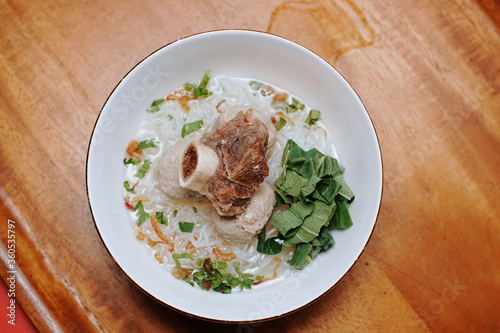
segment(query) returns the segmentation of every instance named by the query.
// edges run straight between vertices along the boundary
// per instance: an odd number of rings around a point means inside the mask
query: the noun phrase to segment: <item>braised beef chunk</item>
[[[217,173],[203,186],[203,191],[221,216],[236,216],[242,214],[248,205],[251,197],[256,190],[231,182],[226,178]]]
[[[236,117],[230,120],[214,132],[205,134],[201,142],[215,150],[219,157],[219,166],[214,176],[204,185],[203,192],[216,208],[220,215],[233,216],[243,213],[253,193],[269,174],[266,156],[268,133],[266,126],[261,121],[254,117],[251,109],[245,113],[239,112]]]
[[[228,177],[231,181],[254,189],[258,188],[260,183],[269,175],[269,171],[265,154],[267,147],[268,131],[266,126],[259,120],[253,117],[252,112],[248,111],[245,115],[241,112],[218,131],[225,137],[225,142],[222,146],[222,159],[226,169]]]

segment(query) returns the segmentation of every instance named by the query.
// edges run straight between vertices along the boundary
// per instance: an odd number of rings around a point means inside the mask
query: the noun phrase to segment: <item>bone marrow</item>
[[[213,149],[203,144],[198,139],[189,144],[184,151],[179,176],[181,186],[187,189],[200,192],[205,184],[215,173],[219,162],[219,158]]]

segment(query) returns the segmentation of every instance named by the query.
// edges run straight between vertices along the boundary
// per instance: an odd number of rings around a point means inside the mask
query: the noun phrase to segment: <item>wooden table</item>
[[[8,282],[8,219],[15,221],[17,278],[15,295],[36,327],[43,332],[155,332],[210,331],[229,332],[306,332],[389,331],[484,332],[500,331],[500,62],[500,4],[494,0],[426,0],[240,1],[112,1],[90,2],[19,0],[0,3],[0,175],[1,255],[0,276]],[[377,227],[361,259],[343,281],[330,293],[302,311],[278,320],[254,325],[226,325],[206,322],[185,316],[155,302],[128,281],[107,253],[94,226],[88,206],[85,183],[85,162],[89,138],[96,118],[109,93],[128,70],[149,53],[167,43],[192,33],[223,28],[239,28],[266,31],[294,40],[317,52],[341,71],[363,99],[377,129],[384,161],[384,196]],[[6,309],[2,308],[0,319],[5,320]]]

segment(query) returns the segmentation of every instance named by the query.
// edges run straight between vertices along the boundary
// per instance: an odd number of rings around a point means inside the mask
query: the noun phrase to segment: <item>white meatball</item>
[[[222,238],[229,243],[234,244],[239,244],[246,243],[259,233],[265,225],[272,214],[275,203],[274,189],[266,182],[263,182],[256,191],[252,197],[246,211],[238,216],[233,218],[220,217],[214,209],[213,217],[214,223],[217,230]]]

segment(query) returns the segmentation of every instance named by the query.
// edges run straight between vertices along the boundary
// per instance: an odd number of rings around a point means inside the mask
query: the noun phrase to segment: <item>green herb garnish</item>
[[[142,141],[138,143],[137,150],[142,150],[148,148],[156,148],[157,146],[157,144],[155,140],[153,139],[148,139],[143,141]]]
[[[264,83],[257,81],[251,81],[250,80],[249,85],[252,90],[258,91],[260,89],[265,86]]]
[[[173,217],[176,217],[178,212],[179,211],[175,210],[173,212]]]
[[[132,193],[135,194],[135,186],[137,185],[135,185],[131,187],[128,181],[125,181],[124,184],[124,186],[126,190],[127,191]]]
[[[304,122],[310,126],[317,122],[316,121],[320,119],[321,112],[317,110],[311,109],[307,118]]]
[[[145,160],[143,164],[138,171],[136,175],[139,178],[143,178],[150,167],[151,167],[152,163],[150,160]]]
[[[200,129],[203,125],[203,120],[200,120],[184,124],[181,130],[181,137],[183,138],[188,135],[195,131]]]
[[[181,232],[191,233],[193,231],[195,224],[196,223],[190,222],[179,222],[179,228]]]
[[[156,214],[155,214],[157,219],[159,223],[164,225],[168,225],[168,221],[166,217],[165,217],[163,212],[156,212]]]
[[[194,206],[193,205],[192,209],[194,213],[197,213],[198,212],[196,207]]]
[[[128,161],[125,157],[123,161],[124,165],[126,165],[130,164],[135,165],[141,162],[141,159],[137,159],[129,158]]]
[[[134,208],[134,211],[136,211],[136,214],[138,218],[138,224],[139,226],[149,218],[149,214],[145,212],[142,201],[138,201]]]
[[[184,84],[184,89],[187,91],[193,91],[194,95],[200,98],[206,98],[213,94],[212,93],[212,92],[206,89],[206,87],[210,79],[211,75],[211,71],[207,70],[204,75],[199,85],[197,86],[191,83],[188,83]]]
[[[233,267],[237,273],[236,277],[225,271],[228,267],[227,262],[218,261],[213,263],[210,258],[198,258],[195,264],[200,268],[194,270],[188,277],[184,277],[183,280],[192,285],[196,284],[206,291],[213,289],[214,291],[228,294],[232,292],[232,288],[240,286],[240,289],[251,289],[253,283],[260,281],[265,277],[262,274],[255,277],[251,274],[241,272],[238,263],[233,263]],[[172,257],[173,257],[177,268],[182,268],[179,259],[186,258],[193,259],[190,254],[186,253],[181,254],[173,254]]]
[[[163,99],[159,99],[152,102],[151,106],[148,107],[146,111],[152,113],[158,112],[160,110],[159,105],[166,101]]]
[[[241,291],[243,288],[250,289],[252,284],[254,280],[254,275],[246,273],[242,273],[239,267],[239,263],[234,261],[233,266],[238,274],[238,278]]]

